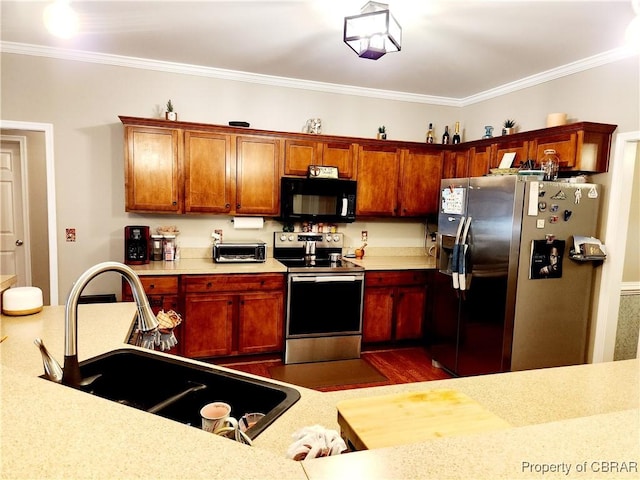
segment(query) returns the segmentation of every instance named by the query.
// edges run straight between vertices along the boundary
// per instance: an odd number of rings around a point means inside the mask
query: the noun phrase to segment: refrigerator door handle
[[[468,290],[470,286],[470,268],[467,261],[468,248],[467,239],[472,217],[467,217],[461,239],[459,249],[459,258],[458,263],[459,277],[458,279],[461,291]]]
[[[451,266],[452,280],[453,288],[457,290],[460,288],[459,279],[459,262],[460,240],[466,217],[462,216],[458,227],[452,252],[451,259]]]

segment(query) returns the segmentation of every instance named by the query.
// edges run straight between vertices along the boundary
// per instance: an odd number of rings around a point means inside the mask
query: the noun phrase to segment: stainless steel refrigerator
[[[602,260],[592,240],[584,243],[597,251],[590,256],[575,247],[574,237],[594,237],[597,227],[601,190],[600,185],[540,181],[517,175],[442,180],[441,184],[438,226],[438,269],[435,282],[435,298],[430,325],[430,347],[433,360],[455,375],[462,376],[585,363],[594,267]]]

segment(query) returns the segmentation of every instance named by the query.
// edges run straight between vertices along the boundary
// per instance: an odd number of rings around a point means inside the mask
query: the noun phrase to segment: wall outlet
[[[66,242],[75,242],[76,240],[76,229],[74,228],[66,228],[65,231],[65,236]]]

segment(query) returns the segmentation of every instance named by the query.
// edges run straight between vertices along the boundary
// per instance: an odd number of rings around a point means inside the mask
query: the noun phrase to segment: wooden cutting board
[[[347,400],[337,403],[338,421],[341,428],[341,434],[352,449],[361,450],[385,447],[418,442],[444,437],[511,428],[510,424],[484,408],[468,396],[454,390],[444,389],[397,394],[385,396],[362,398]]]

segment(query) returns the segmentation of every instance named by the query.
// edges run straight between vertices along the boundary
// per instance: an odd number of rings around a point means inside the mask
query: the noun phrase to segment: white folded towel
[[[292,435],[295,441],[290,446],[287,451],[287,457],[296,460],[301,460],[340,454],[347,450],[347,446],[337,431],[327,429],[319,425],[309,426],[299,430]]]

